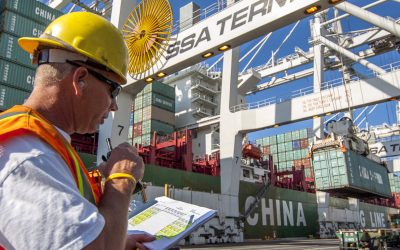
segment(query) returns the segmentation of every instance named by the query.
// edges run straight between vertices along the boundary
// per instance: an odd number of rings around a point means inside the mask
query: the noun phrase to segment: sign
[[[369,148],[371,153],[376,155],[379,157],[387,157],[396,156],[400,155],[400,140],[393,140],[395,141],[381,142],[369,145]]]

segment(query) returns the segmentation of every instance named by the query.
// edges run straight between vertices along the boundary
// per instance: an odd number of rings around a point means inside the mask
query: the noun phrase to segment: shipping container
[[[152,140],[153,134],[149,134],[151,133],[147,134],[143,134],[142,137],[141,142],[142,146],[149,146],[152,142]]]
[[[263,145],[264,147],[263,141],[262,143],[263,139],[262,138],[260,139],[256,139],[255,143],[256,143],[257,146],[261,148]]]
[[[31,68],[24,67],[18,64],[5,60],[0,59],[0,82],[11,87],[18,88],[27,91],[32,91],[33,87],[35,74],[35,70]]]
[[[52,21],[63,14],[63,13],[48,6],[47,5],[35,0],[0,0],[0,12],[6,9],[15,12],[40,23],[44,25],[48,25]]]
[[[148,120],[152,119],[153,120],[157,120],[162,122],[167,123],[171,125],[175,125],[175,113],[160,108],[156,106],[146,106],[148,107],[143,107],[143,115],[142,119],[144,120]]]
[[[11,11],[5,10],[0,15],[0,32],[6,32],[18,37],[27,36],[34,37],[38,37],[42,34],[46,27],[44,25],[40,24]]]
[[[277,139],[276,135],[272,135],[274,136],[270,136],[269,139],[269,144],[272,145],[277,144]]]
[[[278,144],[286,142],[285,141],[285,135],[283,134],[278,134],[277,136],[276,134],[277,142]]]
[[[265,155],[269,155],[271,153],[270,150],[270,146],[263,146],[262,149],[263,154]]]
[[[332,191],[346,195],[374,196],[375,195],[390,197],[391,193],[387,171],[385,167],[350,150],[348,150],[344,153],[335,148],[333,149],[317,151],[313,153],[313,163],[316,189],[324,191]]]
[[[292,141],[292,132],[286,132],[288,133],[284,133],[284,138],[285,142],[289,142]]]
[[[140,145],[142,141],[141,140],[141,136],[137,136],[139,137],[134,137],[133,140],[133,144],[135,144]]]
[[[132,139],[134,134],[134,126],[132,125],[130,125],[128,131],[128,139]]]
[[[307,129],[301,129],[303,130],[299,130],[299,139],[301,139],[308,138]]]
[[[171,112],[175,112],[175,100],[168,97],[166,97],[157,93],[147,93],[143,95],[143,107],[144,107],[152,105],[156,106],[162,109],[167,110]]]
[[[142,122],[143,120],[143,109],[137,109],[139,110],[135,110],[134,115],[134,123]]]
[[[32,64],[30,54],[21,49],[18,43],[18,38],[7,33],[1,33],[0,36],[0,57],[1,57],[20,64],[34,69],[36,66]]]
[[[0,110],[4,111],[5,110],[17,104],[23,104],[30,94],[29,92],[24,91],[6,86],[4,85],[0,85]]]
[[[303,149],[308,148],[308,139],[306,138],[302,139],[300,139],[300,148]]]
[[[271,145],[269,146],[270,148],[270,152],[271,154],[275,154],[279,152],[278,151],[277,145],[273,144],[275,145]]]
[[[292,146],[293,150],[297,150],[300,149],[300,141],[298,140],[293,140],[292,142]]]
[[[292,151],[293,150],[292,145],[293,147],[293,143],[290,141],[291,142],[286,142],[284,143],[285,151]]]
[[[138,122],[140,123],[135,123],[133,127],[133,137],[141,136],[142,134],[142,122]]]
[[[400,193],[400,176],[395,175],[392,173],[390,173],[388,174],[389,178],[390,186],[392,194],[393,193]]]
[[[293,152],[292,151],[288,151],[285,153],[286,159],[287,160],[289,161],[290,159],[290,161],[294,159],[293,156]]]
[[[143,96],[141,95],[139,96],[137,96],[134,101],[134,110],[138,110],[143,108]]]
[[[301,159],[302,157],[301,150],[293,150],[293,158],[296,159]]]
[[[160,135],[165,135],[170,134],[174,132],[174,126],[155,120],[144,120],[142,123],[142,135],[145,134],[149,134],[155,132]]]
[[[171,99],[175,99],[175,88],[163,83],[156,81],[154,82],[146,85],[143,90],[143,94],[150,93],[150,92],[155,93],[162,95]]]
[[[298,130],[290,132],[292,133],[292,140],[296,140],[300,139],[300,134]]]
[[[277,145],[277,149],[279,153],[284,152],[286,151],[285,144],[286,143],[280,143]]]

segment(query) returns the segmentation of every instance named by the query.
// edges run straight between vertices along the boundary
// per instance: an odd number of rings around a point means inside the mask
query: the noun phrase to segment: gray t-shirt
[[[103,217],[95,206],[81,196],[69,168],[58,153],[45,143],[33,135],[23,135],[12,139],[0,145],[0,245],[8,249],[81,249],[97,238],[104,226],[105,222]],[[62,134],[69,139],[68,135]]]

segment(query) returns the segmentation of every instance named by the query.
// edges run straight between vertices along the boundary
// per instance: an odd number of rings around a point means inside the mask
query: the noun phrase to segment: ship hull
[[[356,228],[379,228],[388,227],[391,213],[397,212],[397,209],[360,202],[356,199],[347,199],[331,197],[326,193],[310,193],[270,186],[255,210],[244,220],[243,233],[244,239],[264,239],[276,237],[280,238],[295,237],[307,237],[311,236],[325,238],[335,237],[335,231],[339,229]],[[176,190],[183,190],[187,192],[192,192],[191,199],[195,200],[199,192],[203,197],[206,193],[210,193],[210,199],[220,192],[220,178],[201,174],[151,165],[147,165],[144,181],[151,182],[153,186],[163,187],[167,183]],[[239,210],[242,215],[254,198],[255,194],[262,188],[262,184],[252,183],[241,181],[239,195]],[[197,205],[209,206],[212,201]]]

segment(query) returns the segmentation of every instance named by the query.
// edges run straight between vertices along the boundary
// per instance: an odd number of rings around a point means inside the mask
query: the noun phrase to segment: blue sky
[[[309,50],[308,39],[310,37],[309,24],[310,17],[302,20],[290,38],[282,47],[275,57],[278,58],[294,53],[295,45],[305,51]],[[298,81],[297,81],[250,95],[246,98],[248,102],[256,102],[270,97],[285,98],[291,95],[292,91],[312,85],[313,81],[312,76]],[[358,121],[365,117],[365,121],[360,126],[365,127],[367,122],[371,125],[376,125],[384,123],[392,124],[396,122],[395,107],[394,101],[378,105],[374,111],[367,116],[363,115]],[[277,49],[286,35],[292,29],[293,24],[274,32],[269,40],[263,47],[250,65],[255,66],[261,65],[267,62],[271,55],[271,52]],[[257,138],[313,126],[311,120],[291,124],[272,129],[259,131],[249,134],[249,138],[252,142]],[[369,10],[381,16],[388,16],[398,20],[400,14],[400,3],[393,1],[389,1],[369,9]],[[350,17],[342,20],[342,24],[344,31],[363,29],[371,26],[370,24],[354,17]],[[383,65],[394,62],[400,61],[400,53],[393,51],[369,60],[377,65]],[[191,2],[190,0],[170,0],[172,6],[175,20],[179,20],[179,8]],[[263,36],[241,46],[241,55],[243,55],[259,41]],[[215,0],[195,0],[194,2],[204,9],[218,1]],[[349,0],[347,1],[360,6],[364,6],[375,1],[369,0]],[[325,80],[331,80],[341,77],[338,72],[329,72],[325,74]],[[252,55],[252,53],[247,59],[242,61],[240,65],[241,70],[247,64]],[[208,60],[207,63],[212,64],[219,56]],[[355,111],[354,118],[361,112],[362,108]],[[357,69],[363,72],[364,68],[356,65]],[[368,113],[372,107],[370,107],[364,114]],[[46,0],[40,0],[43,2],[49,2]],[[88,0],[83,2],[93,2]],[[67,5],[67,10],[71,7]],[[334,12],[330,11],[331,16]]]

